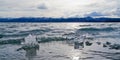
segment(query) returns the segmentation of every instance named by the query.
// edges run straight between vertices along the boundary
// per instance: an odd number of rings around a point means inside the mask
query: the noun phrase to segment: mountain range
[[[41,17],[35,18],[37,17],[23,17],[19,18],[0,18],[0,22],[120,22],[120,18],[108,18],[104,17],[96,18],[88,17],[78,18],[74,17],[68,18],[51,18]]]

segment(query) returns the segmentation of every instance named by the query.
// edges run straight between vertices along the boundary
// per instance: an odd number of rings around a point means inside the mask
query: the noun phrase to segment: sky
[[[85,17],[89,16],[94,17],[120,17],[120,0],[0,0],[0,17],[53,17],[57,18],[62,17],[66,18],[71,17]]]

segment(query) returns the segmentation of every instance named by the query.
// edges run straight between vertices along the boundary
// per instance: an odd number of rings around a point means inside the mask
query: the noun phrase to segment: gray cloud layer
[[[119,9],[120,3],[119,4],[120,0],[0,0],[0,17],[79,17],[88,16],[86,15],[91,16],[98,16],[102,15],[100,16],[116,17],[120,17],[120,7]]]

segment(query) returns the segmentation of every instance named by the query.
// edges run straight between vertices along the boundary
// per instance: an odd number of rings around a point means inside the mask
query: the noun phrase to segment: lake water
[[[120,23],[0,23],[0,60],[120,60]],[[30,34],[31,34],[37,37],[38,40],[35,41],[39,43],[39,49],[33,49],[35,48],[25,50],[23,49],[18,51],[17,49],[21,48],[24,45],[21,43],[25,43],[24,38],[28,36]]]

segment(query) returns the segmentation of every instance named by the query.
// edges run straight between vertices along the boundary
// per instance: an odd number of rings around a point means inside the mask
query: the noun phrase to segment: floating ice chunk
[[[37,41],[36,40],[36,36],[34,36],[30,34],[25,38],[25,42],[21,44],[23,44],[24,45],[20,48],[16,50],[18,51],[24,49],[24,50],[37,49],[38,50],[39,49],[39,45]]]
[[[26,37],[25,38],[25,44],[32,44],[32,43],[36,44],[37,43],[36,38],[37,37],[30,34]]]

